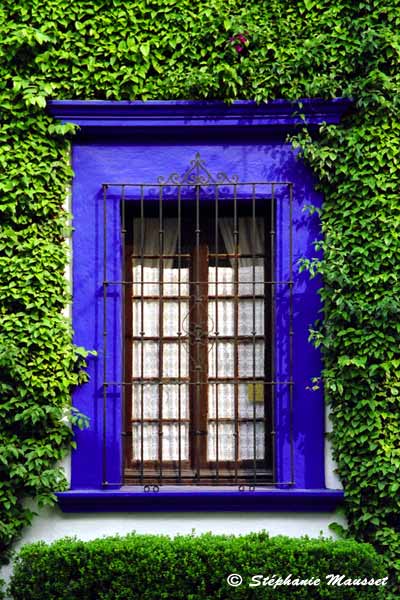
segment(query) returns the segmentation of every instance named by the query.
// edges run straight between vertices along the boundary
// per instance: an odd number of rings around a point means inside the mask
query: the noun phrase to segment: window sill
[[[73,490],[57,493],[58,503],[61,510],[67,513],[90,512],[179,512],[202,511],[213,512],[222,511],[281,512],[333,512],[343,501],[343,491],[330,489],[259,489],[252,491],[240,491],[235,488],[180,488],[168,486],[157,492],[144,492],[142,487],[123,487],[117,490]]]

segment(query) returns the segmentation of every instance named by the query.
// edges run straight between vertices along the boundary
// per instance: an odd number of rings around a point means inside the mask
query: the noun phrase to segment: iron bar
[[[178,422],[186,423],[190,423],[190,418],[179,418],[179,416],[176,418],[164,418],[162,423],[180,423]],[[228,417],[223,417],[219,416],[218,419],[221,423],[232,423],[232,418]],[[154,417],[155,418],[144,418],[143,421],[145,423],[158,423],[158,418]],[[238,417],[238,421],[243,423],[247,422],[253,422],[253,418],[243,417]],[[142,419],[131,419],[131,423],[138,423],[142,421]],[[262,417],[256,417],[256,422],[263,422],[264,418]],[[209,417],[209,422],[216,422],[218,418]]]
[[[215,189],[216,198],[215,196],[215,300],[214,304],[215,308],[215,376],[217,381],[215,384],[215,403],[216,425],[216,430],[215,434],[216,438],[216,477],[218,482],[219,476],[219,396],[218,371],[218,365],[219,335],[219,315],[218,292],[218,285],[219,281],[218,278],[219,256],[219,231],[218,227],[219,215],[219,203],[218,186]],[[207,444],[209,446],[208,441]]]
[[[239,253],[209,253],[209,258],[216,258],[217,256],[220,258],[234,258],[239,257]],[[175,259],[180,256],[182,258],[189,258],[192,256],[189,254],[182,253],[180,254],[163,254],[163,258]],[[158,259],[160,255],[158,254],[146,254],[145,257],[147,259]],[[240,254],[240,258],[253,258],[253,255],[244,254]],[[265,254],[259,254],[255,253],[254,256],[257,258],[263,258]],[[139,255],[132,254],[132,258],[138,258]]]
[[[144,248],[145,231],[144,226],[145,225],[144,218],[144,187],[141,185],[140,194],[140,252],[141,256],[140,259],[141,281],[141,322],[140,329],[141,341],[140,345],[141,359],[140,363],[141,367],[140,397],[141,405],[141,421],[142,419],[141,427],[140,446],[141,460],[140,464],[141,476],[141,480],[143,483],[144,469],[144,422],[143,424],[144,413],[144,342],[145,331],[144,326]]]
[[[162,484],[166,482],[217,485],[228,483],[275,486],[275,399],[277,386],[289,385],[289,411],[291,484],[294,479],[293,392],[294,386],[293,357],[293,186],[288,182],[262,182],[242,183],[223,174],[214,179],[198,155],[183,176],[174,175],[155,184],[141,183],[103,184],[104,239],[103,296],[103,485],[107,487],[107,398],[110,385],[135,390],[135,409],[131,415],[131,428],[122,434],[129,439],[140,429],[140,458],[136,450],[133,469],[127,464],[125,470],[127,480]],[[127,353],[126,344],[140,343],[135,355],[140,359],[140,372],[129,377],[125,365],[122,370],[122,381],[107,381],[107,338],[108,288],[119,284],[123,306],[131,299],[140,301],[140,331],[134,330],[127,338],[126,321],[122,321],[122,354]],[[122,279],[107,279],[107,228],[107,196],[109,187],[120,188],[121,222],[121,244],[126,246],[126,218],[140,218],[140,252],[122,253]],[[275,380],[276,286],[289,286],[289,371],[287,381]],[[275,280],[276,207],[278,185],[289,189],[289,279]],[[157,201],[153,191],[158,189],[159,254],[146,253],[146,218],[152,219]],[[226,215],[233,202],[233,252],[220,247],[221,218]],[[268,253],[261,253],[257,247],[257,218],[260,214],[261,206],[265,208],[266,222],[270,221]],[[166,241],[166,225],[173,206],[177,213],[177,234],[176,253],[164,253]],[[233,346],[233,376],[221,376],[219,345],[224,342]],[[239,220],[251,216],[252,240],[251,253],[240,252]],[[177,331],[166,336],[164,308],[167,302],[176,302],[178,323]],[[148,401],[146,386],[158,385],[158,418],[145,417],[145,406]],[[239,324],[241,305],[246,300],[252,302],[252,331],[242,336]],[[239,409],[240,385],[251,384],[252,416],[243,416]],[[146,335],[145,328],[149,326],[146,304],[152,301],[158,303],[158,335]],[[234,413],[221,413],[222,383],[233,384]],[[228,330],[221,335],[221,306],[233,301],[233,337]],[[145,377],[148,361],[148,349],[151,342],[158,344],[158,376]],[[221,460],[221,424],[227,427],[232,423],[234,434],[234,449],[224,450],[225,459]],[[251,293],[241,293],[240,260],[251,261]],[[145,263],[157,260],[159,294],[147,293],[156,283],[146,277]],[[177,343],[177,365],[168,366],[170,377],[165,376],[166,343]],[[130,258],[140,264],[140,282],[126,278],[125,261]],[[241,458],[246,433],[245,425],[253,423],[253,451],[245,458]],[[157,469],[151,459],[150,430],[153,423],[158,426]],[[245,364],[252,367],[245,378],[241,372],[239,344],[252,345],[252,359],[244,349]],[[257,370],[257,349],[263,340],[265,349],[265,372],[262,378]],[[265,446],[263,468],[258,455],[258,428],[264,423]],[[223,263],[233,266],[233,290],[229,290],[225,276],[220,278]],[[164,413],[167,392],[165,385],[173,385],[173,412]],[[209,259],[215,270],[215,293],[209,293],[210,270],[203,267]],[[188,415],[183,413],[182,389],[192,390]],[[258,331],[257,308],[262,302],[264,307],[264,334]],[[170,432],[168,442],[173,443],[178,429],[177,445],[170,452],[162,441],[166,426]],[[207,306],[211,301],[215,311],[214,332],[209,331]],[[260,385],[263,390],[264,412],[259,415],[255,387]],[[209,373],[207,356],[211,348],[215,352],[214,373]],[[215,408],[210,417],[208,389],[213,385]],[[183,359],[187,350],[190,365],[188,378],[183,372]],[[210,213],[203,198],[214,205],[214,221],[207,225]],[[211,444],[209,429],[212,425],[216,452],[210,461]],[[193,214],[195,220],[192,240],[186,226]],[[182,281],[183,261],[188,261],[189,277]],[[189,441],[190,454],[183,456],[183,440]],[[151,192],[152,198],[145,216],[146,191]],[[265,276],[257,278],[262,258]],[[189,316],[191,325],[188,332],[182,325]],[[213,235],[215,240],[214,253],[208,248]],[[187,250],[194,238],[195,252]],[[267,431],[272,440],[267,452]],[[189,305],[188,317],[184,317],[184,306]],[[128,427],[124,405],[121,414]],[[256,293],[263,283],[266,293]],[[140,393],[140,416],[137,411],[139,389]],[[131,296],[125,286],[133,287]],[[264,192],[268,184],[271,193]],[[148,434],[145,442],[145,425]],[[269,294],[269,306],[265,301]]]
[[[255,187],[253,183],[252,188],[252,249],[253,253],[252,262],[252,280],[253,300],[252,304],[253,308],[252,322],[253,350],[253,365],[252,363],[253,373],[252,391],[253,395],[253,479],[254,485],[256,484],[257,472],[257,443],[256,436],[257,432],[256,427],[256,342],[255,338],[256,334],[256,314],[255,309],[256,305],[255,292],[256,279],[255,250],[255,246],[257,237],[256,234],[256,216],[255,193]]]
[[[188,182],[177,182],[168,184],[170,187],[181,188],[192,188],[196,185],[207,187],[211,186],[226,187],[234,184],[238,187],[242,186],[247,188],[251,185],[259,186],[272,185],[286,187],[294,184],[289,181],[279,181],[271,180],[267,181],[263,180],[257,180],[250,182],[229,181],[231,182],[223,181],[219,182],[214,180],[207,182],[202,181],[194,182],[196,181]],[[167,182],[164,178],[163,182],[154,183],[142,182],[121,182],[117,183],[113,182],[105,182],[101,185],[107,186],[108,188],[125,186],[127,188],[137,188],[143,185],[147,186],[150,189],[158,188],[162,186],[167,187]],[[261,194],[265,198],[265,192]]]
[[[176,341],[176,337],[172,336],[146,336],[146,340],[151,341],[157,341],[161,338],[165,342],[172,341]],[[238,336],[238,341],[245,342],[253,341],[253,336],[246,336]],[[232,341],[232,336],[218,336],[220,341]],[[138,341],[140,338],[140,336],[132,336],[132,341]],[[263,340],[264,336],[260,335],[256,335],[256,339]],[[181,338],[185,340],[191,339],[187,335]],[[208,337],[212,341],[216,338],[213,336]]]
[[[270,289],[270,302],[271,322],[270,327],[271,331],[270,348],[271,359],[270,366],[271,369],[270,374],[272,380],[274,380],[275,372],[275,290],[275,286],[273,282],[275,271],[275,187],[272,183],[271,190],[270,215],[270,272],[269,276],[271,280]],[[272,443],[270,447],[272,462],[272,471],[275,477],[276,471],[276,451],[275,446],[276,442],[275,429],[275,387],[273,384],[270,389],[271,425],[271,441]]]
[[[164,261],[163,257],[164,247],[164,234],[163,211],[163,186],[160,186],[159,203],[159,289],[160,296],[159,301],[159,350],[158,354],[159,364],[158,405],[158,445],[159,467],[159,480],[162,481],[163,463],[163,383],[162,383],[164,367],[164,346],[162,334],[163,334],[163,303],[164,287],[163,283],[164,273]]]
[[[107,380],[107,296],[107,292],[108,290],[106,281],[107,279],[107,197],[107,185],[103,185],[103,423],[102,458],[102,485],[107,484],[107,398],[108,386],[106,382]]]
[[[126,244],[125,197],[125,187],[122,185],[121,192],[120,206],[121,234],[121,249],[122,267],[121,271],[123,277],[126,277],[126,262],[125,258]],[[122,377],[123,382],[125,383],[127,379],[125,355],[126,357],[126,320],[124,317],[122,320]],[[126,420],[126,414],[127,398],[125,392],[131,392],[131,389],[124,386],[122,389],[121,424],[121,430],[124,431]],[[125,306],[126,298],[126,286],[120,286],[120,289],[122,305],[124,311],[126,310]],[[123,452],[125,455],[125,443],[123,443]]]
[[[182,358],[181,353],[182,335],[181,294],[181,270],[182,266],[181,261],[182,261],[181,254],[182,247],[181,230],[181,192],[179,187],[178,189],[178,199],[177,197],[178,205],[178,236],[177,240],[178,254],[178,333],[177,331],[178,339],[178,378],[179,382],[178,387],[178,416],[179,420],[178,427],[178,478],[181,482],[182,468],[182,458],[181,437],[182,433],[181,426],[181,374],[181,362]]]
[[[234,375],[235,379],[234,388],[234,454],[235,458],[234,463],[234,480],[236,484],[238,480],[239,445],[240,441],[239,434],[239,424],[238,420],[239,406],[239,360],[238,337],[239,305],[239,237],[238,218],[237,195],[237,189],[234,185],[233,194],[233,229],[234,251],[235,255],[234,262]]]
[[[247,383],[253,381],[253,377],[242,377],[238,378],[232,377],[221,377],[217,378],[210,376],[207,381],[212,382],[217,381],[220,383],[234,383],[237,381],[240,383]],[[162,380],[164,384],[177,383],[180,381],[189,383],[191,385],[196,385],[196,382],[190,380],[190,378],[186,378],[182,377],[181,379],[175,378],[165,378]],[[256,380],[264,385],[284,385],[289,386],[291,382],[289,381],[264,381],[260,378]],[[160,381],[157,377],[151,377],[147,378],[142,379],[149,383],[153,382],[156,383]],[[125,385],[121,382],[107,382],[107,385]],[[133,377],[132,380],[133,383],[141,381],[141,378],[137,377],[138,378]],[[200,382],[200,385],[207,385],[207,382]],[[126,383],[126,385],[131,385],[130,383]]]
[[[289,299],[289,379],[290,383],[289,388],[289,402],[290,422],[289,426],[290,430],[290,467],[292,484],[294,484],[294,443],[293,420],[293,338],[294,334],[293,325],[293,253],[293,184],[289,184],[289,268],[290,272]]]
[[[106,280],[105,282],[108,286],[113,285],[122,285],[131,286],[132,282],[128,280]],[[264,281],[260,280],[259,283],[264,284],[285,285],[289,285],[291,281],[270,281],[266,280]],[[144,295],[144,299],[158,299],[160,296]],[[241,299],[250,299],[254,296],[250,295],[240,295]],[[168,299],[176,299],[179,297],[175,295],[168,295]],[[170,284],[174,284],[174,281],[169,281],[165,280],[164,285]],[[133,295],[132,298],[141,298],[141,295]],[[233,298],[233,295],[227,295],[226,298]],[[194,283],[193,281],[188,281],[187,284]],[[209,298],[212,298],[216,296],[210,295]],[[200,283],[206,283],[206,281],[200,281]],[[185,298],[190,296],[182,296],[180,297]],[[164,255],[163,258],[169,258]],[[147,259],[150,257],[146,256],[144,257]],[[264,258],[264,256],[260,256],[259,258]],[[223,257],[219,254],[219,258]],[[261,294],[260,297],[264,297]],[[234,255],[231,256],[234,258]],[[239,258],[243,258],[242,256]]]
[[[196,476],[197,481],[200,479],[201,441],[199,436],[195,436],[195,432],[199,427],[200,414],[201,408],[200,404],[201,400],[201,389],[200,385],[201,379],[200,350],[200,332],[199,328],[200,316],[200,235],[200,187],[196,184],[195,191],[196,210],[195,239],[195,255],[194,259],[196,264],[195,269],[195,287],[196,291],[195,300],[195,325],[194,329],[196,354],[195,363],[195,405],[194,409],[195,413],[195,422],[192,431],[192,435],[194,435],[195,447],[195,455],[194,460]]]

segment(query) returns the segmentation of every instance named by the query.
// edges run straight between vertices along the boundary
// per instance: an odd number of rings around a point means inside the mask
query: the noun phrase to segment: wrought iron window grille
[[[107,481],[107,410],[111,387],[120,386],[123,390],[124,485],[141,485],[147,493],[165,485],[238,486],[240,491],[252,490],[259,486],[294,485],[293,398],[293,186],[292,182],[266,181],[241,182],[238,177],[219,172],[214,176],[197,153],[182,176],[177,173],[157,178],[157,183],[106,183],[102,184],[103,204],[103,359],[103,486],[122,484]],[[282,387],[288,387],[291,481],[276,481],[275,422],[275,396]],[[108,361],[112,359],[111,341],[108,334],[109,298],[114,293],[120,294],[124,311],[122,318],[122,336],[123,370],[120,381],[108,381]],[[275,381],[275,352],[276,290],[278,286],[287,287],[287,326],[288,376],[285,381]],[[289,277],[284,281],[275,280],[276,246],[276,210],[278,202],[287,202],[289,214],[286,251]],[[115,210],[119,212],[119,237],[123,254],[122,278],[116,282],[107,277],[107,264],[115,249],[107,238],[107,219],[115,217]]]

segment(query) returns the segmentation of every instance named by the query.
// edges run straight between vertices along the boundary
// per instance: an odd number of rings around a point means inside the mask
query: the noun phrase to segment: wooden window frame
[[[273,411],[270,385],[263,383],[264,401],[264,416],[255,420],[264,422],[264,459],[239,459],[239,423],[253,422],[252,418],[239,417],[238,396],[238,385],[247,379],[239,376],[238,365],[238,344],[246,338],[251,343],[251,335],[245,336],[238,333],[238,313],[240,300],[255,298],[239,295],[239,279],[238,262],[243,256],[237,247],[233,256],[235,260],[233,301],[235,308],[234,334],[223,338],[235,344],[235,371],[231,380],[235,387],[234,418],[208,418],[209,403],[208,399],[209,383],[208,357],[209,351],[208,312],[209,288],[208,273],[209,255],[216,261],[232,255],[218,251],[218,245],[210,253],[211,237],[214,224],[218,227],[218,218],[208,223],[206,236],[203,228],[199,245],[194,244],[189,254],[181,254],[186,260],[189,255],[190,288],[189,293],[190,334],[189,339],[189,418],[178,420],[189,425],[188,460],[171,461],[155,460],[132,460],[132,422],[140,424],[142,419],[132,419],[132,389],[128,382],[132,381],[132,296],[129,292],[125,297],[124,318],[126,322],[125,335],[125,363],[126,383],[125,390],[124,480],[127,485],[141,484],[158,485],[166,478],[171,483],[193,485],[197,484],[210,485],[222,482],[227,485],[240,485],[256,481],[260,474],[264,481],[272,480],[272,421]],[[207,458],[207,444],[209,425],[212,420],[220,423],[227,422],[233,423],[235,430],[235,460],[219,460],[211,460]],[[263,264],[265,282],[273,279],[271,257],[267,251],[269,234],[271,227],[271,209],[267,207],[268,199],[257,200],[257,216],[254,209],[253,219],[260,218],[260,209],[264,224]],[[263,336],[265,352],[264,381],[271,382],[272,363],[267,360],[267,346],[272,344],[271,315],[272,305],[267,303],[268,291],[264,292],[264,332]],[[133,246],[131,242],[125,244],[125,280],[133,286],[132,271],[132,260]],[[160,302],[159,333],[153,341],[168,339],[161,335],[163,313],[162,308],[163,296],[156,297]],[[159,424],[159,440],[162,441],[162,425],[168,423],[168,419],[162,419],[162,409],[158,419],[142,420]],[[239,205],[240,218],[249,211],[249,201],[242,200]],[[134,219],[140,216],[130,217],[124,227],[131,227]],[[224,300],[227,296],[219,296],[217,287],[214,301]],[[212,380],[226,379],[215,376]],[[146,259],[158,257],[146,255]],[[160,258],[160,272],[163,263]],[[145,297],[144,302],[150,298]]]

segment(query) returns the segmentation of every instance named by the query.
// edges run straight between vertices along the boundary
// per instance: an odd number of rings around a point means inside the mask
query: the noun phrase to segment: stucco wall
[[[217,534],[233,534],[237,535],[265,530],[272,535],[286,535],[296,537],[307,535],[311,537],[325,536],[336,537],[329,529],[329,524],[333,522],[345,523],[343,517],[332,513],[259,513],[155,513],[119,513],[65,514],[57,506],[40,510],[31,527],[26,529],[21,539],[15,546],[16,551],[25,544],[42,540],[48,542],[67,536],[75,536],[80,539],[86,540],[118,534],[123,535],[129,532],[152,534],[166,534],[172,536],[179,534],[211,532]],[[327,440],[325,451],[325,467],[326,487],[331,488],[342,488],[339,479],[333,471],[334,465],[329,444]],[[1,577],[8,579],[13,569],[10,565],[2,570]],[[70,460],[66,459],[63,464],[66,474],[70,479]],[[327,416],[327,427],[331,426]]]

